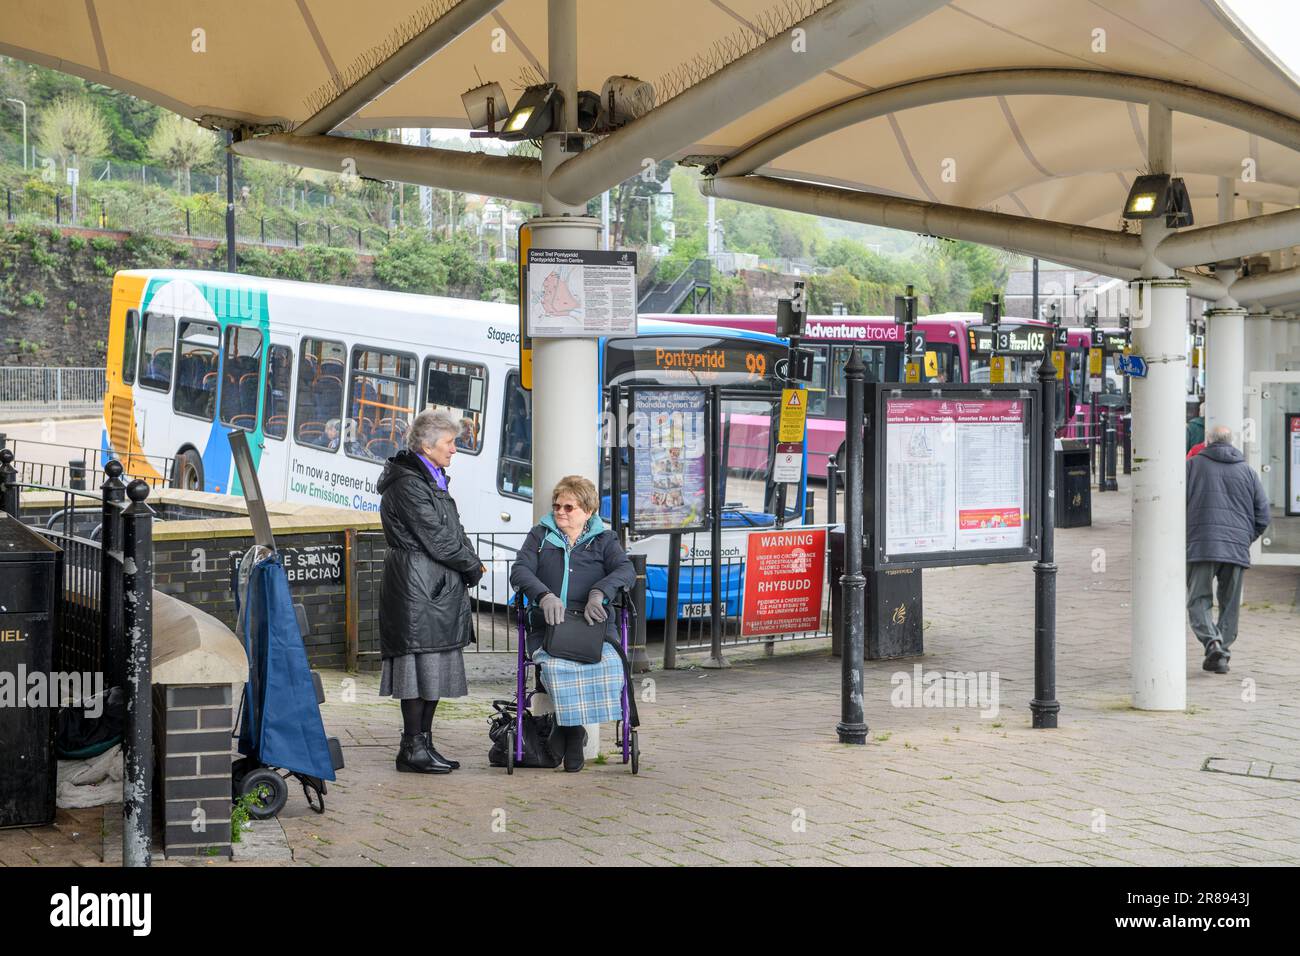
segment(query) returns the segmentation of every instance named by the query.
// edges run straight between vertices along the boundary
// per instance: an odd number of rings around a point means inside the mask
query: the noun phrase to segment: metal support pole
[[[149,493],[149,484],[137,479],[127,487],[126,492],[131,501],[123,513],[122,542],[124,610],[124,629],[129,649],[126,665],[127,715],[123,744],[123,865],[127,867],[146,867],[150,865],[152,829],[152,781],[153,775],[152,680],[151,676],[153,567],[152,523],[153,513],[145,501]]]
[[[1123,471],[1124,475],[1130,475],[1132,471],[1132,413],[1127,413],[1122,416],[1123,428],[1122,446],[1123,464]]]
[[[1060,706],[1056,698],[1056,583],[1057,567],[1054,561],[1055,485],[1056,378],[1049,351],[1038,369],[1038,378],[1042,399],[1042,445],[1041,484],[1038,495],[1040,522],[1039,561],[1035,564],[1034,697],[1030,703],[1033,728],[1043,729],[1056,728]]]
[[[827,494],[828,524],[833,525],[837,523],[837,488],[839,480],[838,458],[834,455],[829,455],[827,463]]]
[[[866,582],[863,572],[863,478],[864,450],[863,445],[865,368],[857,348],[853,348],[845,371],[847,396],[846,431],[847,478],[846,485],[844,546],[845,550],[844,573],[841,579],[845,612],[845,627],[841,663],[841,719],[836,727],[840,743],[864,745],[868,731],[864,711],[865,599]]]
[[[666,596],[664,654],[663,666],[665,670],[676,669],[677,645],[678,605],[680,586],[681,554],[681,544],[682,534],[672,532],[669,536],[669,557]]]
[[[114,458],[104,465],[105,479],[101,487],[100,579],[101,641],[108,658],[106,669],[110,686],[125,686],[127,648],[124,639],[123,616],[122,513],[127,488],[121,479],[124,467]]]
[[[185,229],[187,237],[191,236],[191,213],[188,207],[185,211]]]
[[[715,453],[710,460],[712,486],[714,490],[714,505],[710,527],[710,556],[711,608],[710,629],[711,643],[710,656],[703,666],[707,668],[725,668],[731,666],[722,655],[723,612],[721,570],[721,539],[724,478],[726,471],[725,452],[723,457]],[[709,446],[718,450],[721,430],[721,392],[719,386],[713,386],[710,390],[712,406],[709,421],[712,438]]]
[[[1103,491],[1118,491],[1117,472],[1118,437],[1116,420],[1117,416],[1113,413],[1107,413],[1104,436],[1105,453],[1104,457],[1103,486]]]
[[[265,222],[265,217],[260,217],[260,242],[262,245],[266,245]]]
[[[606,413],[606,421],[612,423],[613,434],[610,438],[609,446],[610,460],[610,525],[622,546],[626,548],[626,536],[623,518],[622,458],[623,440],[623,417],[621,413],[622,399],[621,388],[617,385],[611,385]]]
[[[5,513],[17,518],[19,509],[19,491],[17,470],[13,467],[14,455],[13,450],[6,448],[0,448],[0,507]]]
[[[61,223],[61,195],[56,194],[55,199],[56,225]]]
[[[629,651],[629,660],[630,670],[634,673],[646,673],[652,669],[647,653],[646,636],[647,594],[646,565],[647,556],[643,554],[630,554],[630,558],[633,565],[636,577],[632,598],[636,609],[635,625]]]
[[[237,271],[234,187],[234,154],[230,148],[233,143],[233,133],[226,131],[226,205],[225,222],[227,271],[232,274]]]

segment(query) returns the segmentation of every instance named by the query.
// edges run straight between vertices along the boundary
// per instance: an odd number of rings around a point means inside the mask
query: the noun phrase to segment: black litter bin
[[[54,602],[60,565],[61,550],[11,516],[0,512],[0,828],[48,825],[54,821],[56,770],[53,735],[57,710],[58,681],[54,679]]]
[[[1055,451],[1055,523],[1058,528],[1091,526],[1091,497],[1090,450],[1085,442],[1074,440],[1061,440]]]
[[[864,548],[863,564],[866,581],[865,604],[865,660],[876,660],[923,655],[922,574],[921,569],[898,569],[875,572],[870,569]],[[832,531],[829,535],[829,572],[828,585],[831,589],[832,631],[832,650],[836,655],[841,654],[844,620],[841,580],[844,567],[844,532]]]

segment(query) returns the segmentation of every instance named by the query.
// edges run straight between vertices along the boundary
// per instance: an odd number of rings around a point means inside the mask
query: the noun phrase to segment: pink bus
[[[1090,395],[1088,384],[1088,362],[1092,329],[1085,327],[1069,327],[1067,337],[1067,379],[1072,400],[1072,414],[1061,437],[1093,440],[1097,437],[1092,423]],[[1102,328],[1104,362],[1102,380],[1102,390],[1098,397],[1098,408],[1107,408],[1112,414],[1128,412],[1125,376],[1118,370],[1118,357],[1129,342],[1124,330],[1117,328]]]
[[[891,316],[809,316],[800,346],[814,351],[814,379],[809,384],[807,467],[809,477],[825,478],[828,455],[836,454],[843,443],[845,408],[844,370],[852,348],[857,346],[867,366],[867,381],[902,381],[904,356],[904,330]],[[969,365],[969,329],[983,320],[979,313],[946,313],[918,318],[916,328],[925,334],[929,381],[966,382]],[[775,331],[774,315],[661,314],[641,316],[645,318],[771,333]]]

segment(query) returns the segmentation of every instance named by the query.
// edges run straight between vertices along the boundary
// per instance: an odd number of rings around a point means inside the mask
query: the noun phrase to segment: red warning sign
[[[826,529],[761,532],[750,532],[747,545],[741,636],[746,637],[793,633],[815,630],[820,626],[825,565]]]

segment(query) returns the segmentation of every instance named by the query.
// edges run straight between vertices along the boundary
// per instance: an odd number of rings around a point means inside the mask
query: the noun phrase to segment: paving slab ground
[[[446,778],[396,774],[393,765],[400,722],[396,704],[377,697],[377,676],[326,672],[325,723],[344,743],[348,767],[330,788],[327,813],[317,816],[296,792],[278,821],[294,863],[301,865],[874,865],[1252,865],[1300,863],[1300,783],[1293,778],[1300,746],[1300,621],[1293,603],[1299,576],[1293,571],[1257,568],[1247,574],[1241,629],[1228,676],[1202,672],[1199,645],[1187,634],[1188,710],[1180,713],[1143,713],[1129,708],[1129,501],[1126,480],[1118,494],[1094,495],[1094,526],[1059,531],[1058,694],[1062,708],[1056,731],[1031,730],[1033,572],[1027,563],[924,572],[925,656],[919,660],[868,663],[865,689],[871,736],[865,748],[836,743],[840,669],[824,642],[781,646],[775,656],[735,652],[730,670],[655,670],[642,679],[642,769],[636,778],[614,757],[612,724],[604,728],[605,759],[578,774],[528,769],[509,776],[487,763],[489,701],[513,690],[500,661],[471,663],[472,696],[441,704],[434,734],[440,750],[461,760],[463,768]],[[99,811],[61,812],[55,827],[0,832],[0,865],[100,862]],[[893,707],[917,663],[924,671],[974,672],[997,677],[998,706]],[[274,851],[255,862],[275,863]]]

